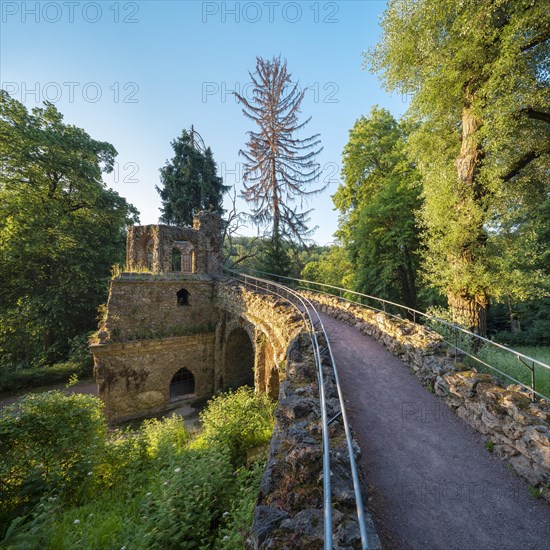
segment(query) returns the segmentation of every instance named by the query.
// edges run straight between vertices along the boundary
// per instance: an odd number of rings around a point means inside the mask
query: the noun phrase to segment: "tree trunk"
[[[55,341],[55,337],[54,333],[52,329],[47,329],[44,334],[43,337],[43,351],[46,353],[53,345]]]
[[[417,294],[415,276],[415,270],[413,266],[413,261],[406,246],[404,249],[404,259],[402,269],[402,285],[404,301],[404,304],[414,309],[418,309],[417,298]]]
[[[519,320],[514,317],[514,314],[512,305],[512,301],[510,296],[508,296],[508,308],[510,323],[510,329],[513,334],[517,334],[521,332],[521,326]]]
[[[471,105],[471,97],[462,110],[462,140],[460,153],[455,162],[459,184],[457,205],[459,219],[464,230],[462,249],[449,254],[449,262],[455,266],[455,273],[457,277],[455,288],[448,291],[448,301],[453,321],[484,337],[487,333],[487,310],[489,299],[486,290],[478,287],[474,289],[462,283],[461,278],[475,268],[475,264],[481,259],[479,251],[485,248],[486,237],[482,221],[468,223],[471,215],[470,204],[481,207],[480,202],[484,195],[485,191],[478,179],[479,164],[483,154],[476,134],[482,124]],[[466,217],[460,221],[460,216]]]
[[[448,301],[452,316],[453,323],[460,325],[477,334],[484,337],[487,335],[487,308],[489,304],[489,300],[486,294],[471,295],[464,293],[449,293],[448,297]]]

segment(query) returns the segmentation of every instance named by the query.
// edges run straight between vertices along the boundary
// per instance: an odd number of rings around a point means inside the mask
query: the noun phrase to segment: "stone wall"
[[[208,212],[201,212],[194,216],[193,227],[178,227],[162,225],[131,226],[128,231],[127,241],[126,268],[130,271],[146,271],[158,273],[181,271],[198,274],[221,274],[222,224],[219,214]],[[176,249],[185,257],[177,266],[173,256]]]
[[[122,420],[166,410],[170,405],[169,389],[172,378],[176,372],[182,368],[186,368],[195,376],[195,400],[202,400],[210,398],[214,391],[213,366],[214,362],[215,338],[214,333],[188,336],[120,343],[98,344],[91,346],[95,357],[95,377],[98,384],[99,394],[105,405],[105,412],[108,420]]]
[[[544,399],[534,404],[525,390],[516,384],[503,388],[493,376],[479,373],[455,359],[453,350],[444,343],[439,335],[420,325],[352,304],[336,297],[309,292],[304,293],[327,314],[355,327],[362,332],[377,339],[391,352],[402,359],[424,384],[434,391],[462,418],[491,441],[493,451],[511,464],[517,473],[543,492],[542,496],[550,502],[550,409],[550,401]]]
[[[214,284],[209,276],[189,276],[179,275],[173,279],[163,275],[125,273],[111,282],[107,314],[99,329],[97,343],[119,342],[187,335],[193,332],[204,332],[213,331],[219,315],[214,303]],[[178,305],[177,293],[184,288],[189,293],[187,305]]]
[[[276,424],[271,442],[268,462],[261,482],[259,500],[254,512],[252,535],[245,546],[250,549],[261,550],[314,550],[324,548],[322,443],[321,418],[315,361],[308,334],[302,331],[288,348],[286,377],[281,386],[278,405],[275,412]],[[343,426],[337,421],[330,425],[330,460],[333,515],[334,549],[357,549],[361,547],[353,487],[349,466],[349,458]],[[361,476],[370,550],[379,550],[381,546],[371,517],[367,509],[366,485],[361,467],[360,450],[354,440],[355,456]],[[329,417],[334,415],[340,410],[331,367],[324,367],[324,373]]]

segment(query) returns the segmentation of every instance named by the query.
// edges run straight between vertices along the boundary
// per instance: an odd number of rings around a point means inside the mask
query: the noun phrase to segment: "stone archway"
[[[195,378],[192,372],[185,368],[181,368],[173,375],[169,388],[169,398],[171,403],[183,399],[193,397],[195,396]]]
[[[255,356],[253,344],[247,332],[242,328],[235,328],[228,336],[225,347],[224,366],[225,375],[223,381],[224,385],[224,389],[233,389],[246,385],[254,388],[254,362]]]

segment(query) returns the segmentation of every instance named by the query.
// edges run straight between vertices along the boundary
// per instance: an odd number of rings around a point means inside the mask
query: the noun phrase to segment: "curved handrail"
[[[346,437],[356,504],[356,509],[363,550],[368,550],[367,531],[359,477],[353,447],[351,433],[346,412],[335,361],[329,341],[320,315],[310,300],[292,289],[285,285],[236,271],[224,267],[223,272],[230,278],[261,289],[287,301],[298,311],[304,320],[309,327],[308,333],[312,342],[315,358],[319,383],[319,393],[321,413],[323,448],[323,491],[324,513],[324,546],[326,550],[332,550],[332,510],[330,476],[330,449],[328,431],[328,422],[325,389],[321,353],[315,327],[319,326],[323,335],[330,356],[339,398],[340,409]],[[282,295],[281,292],[291,295],[302,306],[303,310],[287,296]],[[316,316],[317,321],[312,320],[312,313]],[[268,285],[273,285],[277,290],[270,289]],[[259,287],[258,282],[265,286]]]
[[[520,352],[476,334],[464,328],[429,314],[401,304],[341,287],[313,281],[288,277],[252,269],[250,271],[276,278],[301,284],[314,285],[365,298],[395,307],[413,316],[413,322],[416,323],[416,315],[445,326],[456,332],[460,332],[465,335],[476,340],[502,350],[515,356],[522,365],[531,371],[531,386],[526,385],[507,373],[485,362],[471,353],[444,339],[447,344],[481,364],[497,372],[528,390],[533,394],[545,399],[549,397],[535,390],[535,365],[550,370],[550,365]],[[339,297],[351,303],[365,307],[369,307],[362,303],[350,300],[340,295]],[[371,306],[370,309],[383,312],[388,315],[401,319],[401,318],[386,311],[385,309],[381,310]],[[307,287],[302,287],[306,290],[322,293]],[[531,362],[533,367],[528,366],[525,361]]]

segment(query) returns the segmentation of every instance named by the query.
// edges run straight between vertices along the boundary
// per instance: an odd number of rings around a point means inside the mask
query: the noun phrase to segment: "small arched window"
[[[172,251],[172,271],[177,272],[181,272],[182,270],[182,254],[180,249],[174,248]]]
[[[177,292],[177,305],[180,306],[187,306],[189,305],[189,301],[190,293],[185,289],[183,288]]]
[[[195,376],[188,369],[182,368],[175,373],[170,384],[170,401],[176,401],[183,398],[192,396],[195,391]]]

